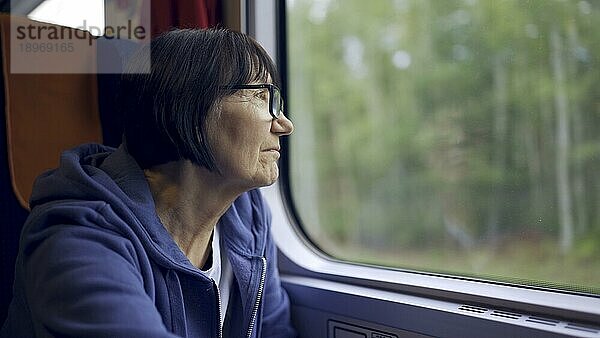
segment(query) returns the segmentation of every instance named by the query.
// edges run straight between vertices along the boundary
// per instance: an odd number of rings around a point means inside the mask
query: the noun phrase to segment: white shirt
[[[218,287],[221,304],[221,309],[220,314],[221,318],[221,327],[223,326],[224,320],[228,305],[230,290],[233,279],[233,271],[225,250],[221,251],[221,246],[219,238],[218,224],[214,229],[212,241],[212,264],[210,268],[204,272],[209,278],[213,279]]]

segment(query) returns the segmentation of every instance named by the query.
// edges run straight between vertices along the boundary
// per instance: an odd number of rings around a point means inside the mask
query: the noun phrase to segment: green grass
[[[469,250],[462,250],[436,247],[416,249],[399,249],[383,251],[359,246],[349,246],[329,245],[325,250],[332,254],[335,258],[368,264],[468,277],[516,284],[527,285],[600,295],[600,257],[578,257],[575,253],[563,255],[554,242],[548,241],[537,242],[533,243],[522,241],[503,246],[495,249],[485,248],[476,248]]]

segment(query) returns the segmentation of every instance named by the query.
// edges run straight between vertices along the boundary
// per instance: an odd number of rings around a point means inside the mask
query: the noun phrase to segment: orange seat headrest
[[[9,168],[14,192],[22,206],[28,209],[28,201],[31,194],[34,179],[45,170],[57,167],[60,153],[64,150],[85,142],[102,142],[102,134],[99,115],[96,74],[12,74],[10,70],[10,30],[11,20],[20,20],[26,25],[40,25],[40,23],[23,18],[0,14],[0,31],[2,54],[2,68],[4,76],[5,108]],[[95,60],[95,48],[89,48],[78,52],[83,60]],[[51,25],[43,22],[44,27]]]

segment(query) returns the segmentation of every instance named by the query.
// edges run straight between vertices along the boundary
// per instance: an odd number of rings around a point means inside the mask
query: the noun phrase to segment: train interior
[[[600,337],[600,298],[515,287],[504,284],[490,284],[427,274],[411,274],[364,265],[343,265],[312,248],[296,225],[292,209],[286,201],[288,186],[279,183],[264,190],[273,210],[275,227],[273,231],[280,249],[279,263],[283,286],[288,292],[292,306],[292,319],[301,337],[375,338],[443,336],[448,337],[558,337],[567,336]],[[11,289],[21,227],[28,214],[28,200],[35,177],[45,170],[57,166],[60,151],[82,143],[97,142],[117,147],[121,140],[119,117],[115,115],[114,99],[119,79],[118,71],[104,74],[19,74],[11,71],[10,35],[10,20],[30,20],[26,16],[44,0],[22,0],[11,8],[4,4],[0,20],[1,57],[0,82],[0,214],[1,286],[0,319],[4,320],[12,294]],[[285,50],[280,45],[285,29],[284,1],[253,0],[153,1],[150,14],[153,35],[173,27],[199,27],[220,26],[244,31],[256,37],[273,55],[285,75]],[[106,59],[123,61],[120,65],[111,64],[119,69],[135,48],[132,44],[98,38],[92,54],[78,56],[99,63]]]

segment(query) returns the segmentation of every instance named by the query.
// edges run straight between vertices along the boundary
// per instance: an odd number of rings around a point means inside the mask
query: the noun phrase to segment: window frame
[[[570,291],[476,279],[469,277],[453,276],[395,268],[376,266],[335,259],[327,255],[312,243],[302,227],[302,221],[295,207],[291,192],[289,165],[289,140],[282,138],[282,155],[280,159],[280,180],[270,187],[262,188],[263,193],[272,211],[272,233],[279,250],[279,267],[283,282],[302,283],[302,278],[307,278],[313,282],[335,282],[356,287],[355,293],[360,296],[377,297],[376,293],[382,291],[413,295],[427,299],[473,304],[504,309],[592,323],[600,323],[600,296],[582,294]],[[287,47],[285,40],[287,35],[286,16],[286,1],[271,2],[252,0],[246,0],[242,7],[246,12],[246,32],[256,38],[273,58],[277,65],[282,79],[282,93],[286,101],[292,122],[294,112],[289,110],[290,102],[293,98],[288,97]],[[373,294],[365,294],[365,290],[372,290]]]

